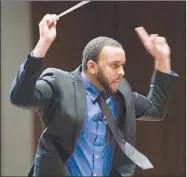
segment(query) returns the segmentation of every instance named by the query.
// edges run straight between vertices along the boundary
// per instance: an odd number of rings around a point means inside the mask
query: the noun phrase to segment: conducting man
[[[46,14],[39,24],[40,37],[38,43],[21,66],[14,80],[10,93],[10,99],[11,103],[17,106],[39,112],[41,119],[44,124],[44,129],[39,140],[37,150],[32,169],[28,175],[33,176],[107,176],[111,175],[132,176],[137,165],[144,169],[152,168],[152,165],[146,157],[135,149],[136,131],[136,118],[143,117],[146,119],[162,119],[165,115],[169,97],[175,76],[171,73],[170,58],[170,49],[164,37],[154,34],[148,35],[143,27],[136,28],[136,31],[146,49],[153,57],[155,61],[155,66],[148,95],[147,97],[132,91],[127,81],[123,76],[125,75],[124,68],[126,61],[125,52],[121,44],[114,39],[104,36],[96,37],[87,44],[83,52],[82,63],[75,71],[69,72],[54,68],[48,68],[41,73],[42,64],[45,58],[46,54],[56,37],[56,27],[59,17],[56,15]]]

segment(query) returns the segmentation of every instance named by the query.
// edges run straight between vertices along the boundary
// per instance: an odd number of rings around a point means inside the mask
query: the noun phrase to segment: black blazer
[[[69,174],[65,168],[64,164],[73,151],[76,142],[84,122],[86,107],[86,91],[80,76],[81,70],[81,65],[75,71],[69,72],[54,68],[48,68],[41,73],[43,59],[37,59],[33,58],[29,55],[25,62],[21,66],[13,82],[10,92],[10,99],[11,103],[19,107],[35,111],[39,113],[44,126],[44,130],[39,139],[37,150],[30,176],[65,176]],[[171,75],[163,73],[159,71],[154,71],[151,81],[151,86],[147,97],[133,92],[126,79],[122,79],[117,92],[114,96],[116,100],[118,109],[117,122],[124,134],[126,140],[135,147],[136,135],[136,118],[140,117],[145,120],[159,120],[164,118],[173,82],[175,77]],[[123,176],[132,176],[135,169],[135,164],[125,156],[115,142],[111,141],[112,145],[114,148],[114,157],[110,175],[115,173],[119,173]]]

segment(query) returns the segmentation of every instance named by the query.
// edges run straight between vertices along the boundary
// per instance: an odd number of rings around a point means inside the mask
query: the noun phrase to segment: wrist
[[[170,73],[171,71],[171,69],[170,58],[166,58],[164,59],[155,59],[155,69],[160,71],[164,73]]]
[[[32,52],[32,55],[36,57],[43,57],[44,58],[51,45],[51,42],[47,40],[40,39]]]

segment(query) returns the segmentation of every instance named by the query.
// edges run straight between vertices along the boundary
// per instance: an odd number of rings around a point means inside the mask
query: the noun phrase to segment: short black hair
[[[97,37],[91,40],[85,47],[83,51],[82,58],[82,70],[86,70],[87,68],[87,63],[90,59],[91,60],[95,62],[98,62],[98,58],[100,53],[103,48],[103,47],[107,46],[123,48],[121,44],[117,41],[116,40],[109,37],[104,36],[100,36],[98,37]]]

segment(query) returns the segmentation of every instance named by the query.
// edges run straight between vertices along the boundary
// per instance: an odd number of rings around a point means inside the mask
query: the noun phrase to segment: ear
[[[87,67],[90,73],[94,75],[96,72],[97,65],[93,60],[89,60],[87,63]]]

